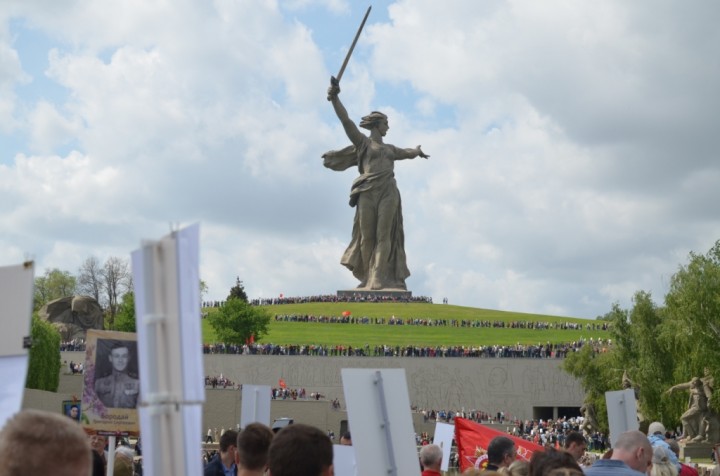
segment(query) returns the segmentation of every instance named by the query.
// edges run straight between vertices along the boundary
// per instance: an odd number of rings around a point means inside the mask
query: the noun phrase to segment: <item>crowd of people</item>
[[[219,388],[227,389],[228,388],[233,389],[238,388],[239,390],[240,385],[233,382],[221,373],[219,376],[205,376],[205,387],[214,389]]]
[[[363,303],[367,302],[374,303],[392,302],[411,303],[433,303],[432,297],[422,296],[412,296],[408,298],[390,296],[382,294],[372,294],[359,293],[347,296],[327,295],[316,295],[291,297],[282,295],[272,298],[256,298],[248,300],[251,305],[260,306],[291,304],[316,303],[334,303],[338,302],[357,303]],[[222,307],[226,301],[214,300],[212,301],[202,301],[202,308],[215,308]]]
[[[60,351],[78,351],[85,352],[85,339],[74,339],[70,341],[61,341],[60,346]]]
[[[379,357],[424,357],[443,358],[447,357],[484,358],[564,358],[569,353],[579,351],[583,346],[590,345],[595,353],[606,352],[611,344],[609,339],[597,339],[591,338],[562,343],[550,343],[502,345],[454,346],[438,345],[434,346],[398,345],[379,345],[370,346],[295,344],[251,343],[242,345],[221,343],[204,344],[202,351],[206,354],[267,355],[300,356]]]
[[[548,421],[532,420],[521,422],[507,435],[496,435],[483,450],[485,454],[472,466],[458,456],[459,451],[450,456],[453,463],[461,462],[462,476],[602,476],[609,475],[632,476],[681,476],[720,475],[720,466],[698,472],[698,468],[679,461],[679,443],[661,422],[650,423],[647,434],[637,431],[627,431],[618,435],[612,448],[598,458],[587,458],[588,438],[579,431],[582,426],[582,417]],[[113,474],[120,476],[142,476],[142,467],[136,459],[142,455],[139,439],[133,449],[127,440],[120,439],[113,451],[114,459],[108,458],[108,440],[102,435],[87,435],[80,424],[67,417],[49,412],[28,409],[18,412],[7,421],[0,432],[0,476],[14,476],[51,473],[56,476],[97,476],[107,474],[109,462],[113,461]],[[203,476],[331,476],[336,458],[330,433],[305,424],[291,424],[275,431],[260,423],[251,423],[241,430],[208,431],[206,443],[219,440],[219,451],[204,461]],[[423,434],[416,440],[422,445],[417,455],[421,476],[440,476],[443,453],[441,446],[430,443],[429,435]],[[529,448],[512,436],[519,436],[544,446],[542,451]],[[343,433],[339,444],[353,446],[350,433]],[[474,445],[472,451],[476,457],[478,448]],[[476,413],[477,419],[489,415]]]
[[[480,328],[500,328],[546,330],[572,330],[605,331],[610,330],[610,324],[606,322],[593,322],[583,323],[539,321],[520,321],[439,319],[424,318],[420,317],[400,318],[393,316],[388,318],[382,317],[353,316],[350,314],[338,316],[320,316],[305,314],[276,314],[273,319],[277,322],[292,322],[338,324],[387,325],[403,326],[402,325],[433,327]]]

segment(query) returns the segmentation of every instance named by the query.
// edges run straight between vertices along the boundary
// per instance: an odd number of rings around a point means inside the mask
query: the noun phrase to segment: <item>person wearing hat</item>
[[[664,448],[668,454],[670,460],[677,468],[679,472],[681,468],[677,457],[664,437],[666,429],[662,423],[657,421],[650,424],[648,430],[648,439],[653,449],[659,447]]]

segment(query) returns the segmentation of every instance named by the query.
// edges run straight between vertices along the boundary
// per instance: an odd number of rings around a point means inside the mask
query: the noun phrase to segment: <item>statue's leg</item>
[[[359,286],[361,288],[369,287],[372,280],[373,270],[373,256],[376,243],[376,233],[377,211],[375,203],[375,194],[371,191],[361,193],[357,205],[357,209],[359,224],[361,261],[364,269],[364,279]]]
[[[695,436],[694,435],[692,431],[692,425],[689,418],[684,415],[681,418],[682,427],[683,431],[682,438],[688,440]]]
[[[391,287],[390,279],[394,274],[391,269],[392,265],[390,258],[392,243],[392,235],[394,228],[395,209],[392,198],[384,197],[378,205],[376,228],[375,233],[376,239],[375,248],[372,261],[372,269],[371,273],[372,279],[368,286],[372,289],[381,289]]]

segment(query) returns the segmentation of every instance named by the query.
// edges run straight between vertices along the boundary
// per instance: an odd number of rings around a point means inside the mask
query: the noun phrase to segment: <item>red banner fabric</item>
[[[458,450],[458,456],[461,472],[468,468],[473,467],[482,468],[486,465],[487,459],[487,448],[491,440],[497,436],[507,436],[515,442],[518,457],[528,461],[535,451],[543,451],[543,447],[531,442],[493,429],[463,418],[455,418],[455,438]]]

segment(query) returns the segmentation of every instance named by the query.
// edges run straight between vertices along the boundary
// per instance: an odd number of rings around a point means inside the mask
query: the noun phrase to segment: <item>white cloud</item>
[[[341,97],[354,120],[376,108],[390,115],[389,142],[406,148],[421,144],[431,159],[398,162],[395,171],[403,199],[411,291],[460,304],[591,317],[608,311],[613,300],[627,304],[635,290],[647,289],[660,299],[668,279],[691,250],[704,253],[720,235],[717,218],[720,140],[714,131],[720,99],[715,93],[720,67],[714,59],[720,43],[713,20],[720,7],[705,1],[691,9],[669,2],[649,4],[500,1],[496,2],[414,0],[376,5],[343,79]],[[331,293],[356,283],[338,261],[349,239],[354,210],[346,204],[354,171],[334,172],[322,167],[320,154],[348,143],[325,97],[327,78],[366,8],[340,0],[248,4],[240,2],[106,2],[102,4],[13,1],[0,26],[0,132],[17,131],[22,153],[0,156],[0,209],[7,231],[0,236],[7,260],[29,251],[36,254],[40,267],[57,266],[74,271],[85,256],[128,253],[143,239],[165,234],[169,223],[202,222],[202,277],[210,284],[210,299],[222,299],[239,275],[252,296]],[[48,40],[46,79],[67,90],[67,98],[25,96],[25,51],[12,46],[13,29]]]

